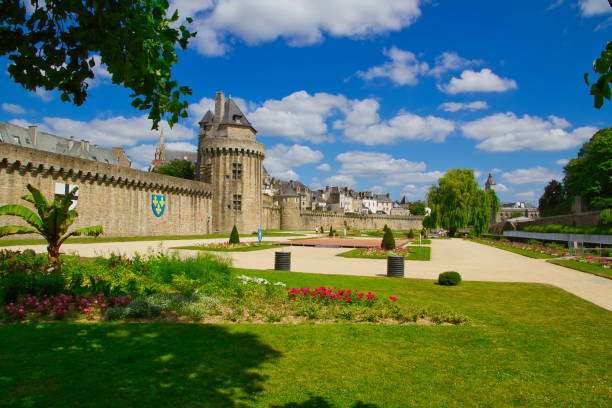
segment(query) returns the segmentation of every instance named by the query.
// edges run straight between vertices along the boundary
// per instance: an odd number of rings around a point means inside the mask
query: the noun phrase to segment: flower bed
[[[527,242],[522,242],[510,241],[506,239],[496,240],[480,237],[482,238],[472,238],[473,241],[483,244],[493,246],[497,248],[506,250],[530,257],[535,258],[547,258],[567,256],[568,252],[566,248],[559,244],[554,243],[544,244],[537,241],[531,240]]]
[[[338,254],[337,256],[352,258],[385,259],[390,255],[403,256],[406,260],[430,261],[431,247],[411,245],[397,248],[391,251],[387,251],[380,248],[359,248]]]
[[[175,247],[172,249],[202,250],[200,251],[232,252],[246,252],[269,249],[284,246],[277,242],[263,242],[244,242],[236,244],[231,244],[226,242],[222,243],[216,243],[188,246]]]
[[[101,317],[109,307],[123,307],[128,306],[131,302],[130,296],[121,296],[107,297],[101,294],[86,296],[73,296],[65,294],[60,294],[56,296],[49,296],[45,295],[41,297],[30,295],[21,298],[15,303],[11,302],[5,305],[4,310],[6,315],[10,318],[21,320],[28,318],[34,319],[39,318],[45,318],[62,319],[69,315],[74,316],[85,316],[90,319],[95,319]]]

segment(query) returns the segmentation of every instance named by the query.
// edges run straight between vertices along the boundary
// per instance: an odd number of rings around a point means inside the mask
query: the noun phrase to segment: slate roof
[[[35,142],[29,129],[10,123],[4,122],[0,122],[0,143],[7,143],[49,152],[55,153],[111,164],[118,165],[118,159],[112,154],[112,150],[104,148],[88,142],[75,139],[62,137],[45,132],[38,129]],[[77,135],[81,138],[87,135]]]
[[[220,122],[220,124],[235,124],[252,127],[252,124],[248,120],[244,114],[240,109],[233,99],[229,98],[224,102],[224,113],[223,117]],[[212,111],[208,110],[199,123],[211,123],[215,121],[215,117]]]

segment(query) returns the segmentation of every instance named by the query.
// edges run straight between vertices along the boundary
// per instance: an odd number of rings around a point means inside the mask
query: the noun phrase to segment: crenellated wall
[[[211,192],[207,184],[73,157],[46,152],[0,142],[0,205],[11,204],[30,205],[19,198],[28,193],[26,187],[28,183],[39,189],[48,198],[53,197],[57,183],[79,186],[76,209],[79,214],[74,226],[102,225],[107,236],[170,235],[205,234],[211,231]],[[163,214],[158,217],[154,215],[151,204],[153,194],[165,195],[166,205]],[[14,217],[4,217],[0,217],[0,225],[17,224],[21,221]]]

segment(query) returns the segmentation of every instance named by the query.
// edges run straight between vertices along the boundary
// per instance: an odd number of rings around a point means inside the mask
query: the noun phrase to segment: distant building
[[[186,160],[191,162],[195,164],[197,161],[197,152],[173,150],[169,150],[165,144],[165,140],[163,132],[163,128],[160,132],[160,138],[155,150],[153,162],[152,160],[151,165],[151,170],[159,167],[171,161],[176,160]]]
[[[530,219],[534,219],[539,218],[539,212],[537,207],[529,203],[523,202],[512,202],[510,203],[502,203],[497,213],[491,217],[490,224],[492,225],[495,223],[504,222],[507,220],[522,217]],[[485,190],[488,191],[493,190],[496,183],[490,173],[485,183]]]
[[[86,139],[77,140],[72,137],[68,138],[58,136],[42,131],[35,124],[26,128],[6,122],[0,122],[0,143],[12,144],[24,147],[95,161],[125,167],[131,167],[131,163],[122,147],[115,147],[108,149],[91,143]],[[87,135],[79,135],[82,137]]]

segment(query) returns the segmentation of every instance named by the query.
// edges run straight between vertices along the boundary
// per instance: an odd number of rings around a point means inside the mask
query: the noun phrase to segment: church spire
[[[165,149],[165,142],[163,128],[160,131],[160,136],[158,146],[157,144],[155,152],[154,156],[154,159],[152,163],[152,168],[156,168],[164,164],[166,160]]]
[[[491,172],[490,174],[489,172],[488,177],[485,183],[485,191],[487,191],[492,190],[494,185],[496,185],[495,181],[494,181]]]

